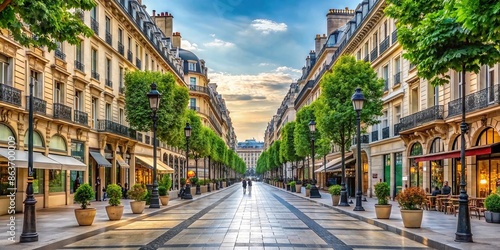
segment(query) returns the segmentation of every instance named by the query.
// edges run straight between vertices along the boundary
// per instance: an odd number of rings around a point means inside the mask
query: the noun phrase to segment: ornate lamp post
[[[191,135],[192,128],[190,127],[189,123],[186,123],[186,128],[185,126],[184,131],[186,139],[186,172],[188,171],[188,167],[189,151],[189,139]],[[191,191],[190,189],[190,185],[188,184],[186,184],[182,198],[185,199],[192,199]]]
[[[361,151],[360,128],[360,113],[363,107],[365,99],[360,87],[357,87],[351,99],[355,110],[357,114],[357,160],[356,158],[357,166],[356,175],[357,179],[356,184],[356,205],[353,211],[365,211],[362,205],[362,188],[361,184],[362,180],[361,175]]]
[[[157,85],[153,82],[151,85],[151,89],[147,96],[149,100],[151,111],[152,109],[153,131],[154,150],[153,153],[153,187],[151,196],[150,201],[150,208],[160,208],[159,195],[158,191],[157,170],[157,141],[156,137],[157,121],[158,117],[157,116],[157,112],[160,103],[161,95],[157,90]]]
[[[34,86],[33,81],[31,78],[29,86],[30,90],[29,95],[29,103],[28,142],[28,178],[26,194],[26,198],[24,202],[24,209],[23,230],[20,239],[20,243],[29,242],[38,242],[38,235],[36,231],[36,212],[35,207],[36,201],[33,194],[34,193],[33,186],[33,120],[33,88]]]
[[[315,157],[315,145],[314,147],[315,138],[316,124],[314,120],[312,118],[309,123],[309,127],[311,134],[311,146],[312,154],[311,152],[312,164],[312,173],[313,171],[312,178],[312,184],[310,192],[310,198],[321,198],[321,196],[317,187],[316,188],[316,183],[314,171]]]

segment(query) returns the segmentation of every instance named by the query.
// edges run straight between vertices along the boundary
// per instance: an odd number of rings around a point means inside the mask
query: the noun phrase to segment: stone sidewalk
[[[459,249],[474,250],[487,249],[489,250],[500,249],[500,224],[489,223],[485,222],[484,216],[480,221],[477,217],[472,216],[471,221],[471,229],[473,236],[474,243],[462,243],[454,242],[457,224],[457,217],[453,215],[441,212],[424,210],[424,214],[421,229],[404,228],[398,203],[394,201],[389,202],[393,205],[390,219],[377,219],[374,206],[377,202],[376,198],[367,198],[367,202],[362,202],[365,211],[353,211],[355,204],[355,199],[349,199],[354,203],[347,207],[332,206],[331,194],[321,190],[321,198],[313,198],[305,197],[304,188],[302,188],[302,193],[292,193],[292,194],[312,201],[363,221],[382,228],[423,244],[436,249]],[[272,186],[277,189],[290,193],[290,191]]]

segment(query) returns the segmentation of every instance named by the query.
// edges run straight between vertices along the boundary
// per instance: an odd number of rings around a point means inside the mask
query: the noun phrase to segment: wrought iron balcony
[[[369,136],[368,134],[365,134],[361,135],[361,143],[365,143],[365,144],[369,143]],[[356,145],[357,143],[357,137],[355,136],[352,140],[352,145]]]
[[[390,137],[390,131],[389,127],[386,127],[382,129],[382,139],[386,139]]]
[[[93,70],[91,72],[91,77],[95,79],[95,80],[99,80],[100,78],[100,76],[98,72]]]
[[[21,106],[21,90],[15,88],[5,84],[0,84],[0,101],[9,103],[17,106]]]
[[[311,80],[307,82],[301,90],[299,94],[295,100],[295,103],[293,104],[297,105],[304,96],[307,91],[311,89],[312,89],[314,81]]]
[[[84,64],[81,62],[77,60],[75,60],[75,69],[76,69],[83,72],[85,71]]]
[[[369,60],[369,55],[367,54],[364,58],[363,60],[366,62],[370,61]]]
[[[435,106],[402,118],[401,117],[400,124],[400,131],[403,131],[411,129],[429,122],[443,119],[444,108],[443,105],[437,105]]]
[[[208,88],[204,86],[192,85],[190,85],[189,88],[190,91],[194,91],[204,93],[209,94]]]
[[[143,134],[141,133],[137,133],[137,140],[142,142],[143,138]]]
[[[392,44],[393,44],[397,42],[397,36],[398,38],[397,33],[397,29],[393,31],[392,34]]]
[[[133,55],[132,51],[128,50],[127,54],[127,58],[130,63],[134,62],[133,61]]]
[[[394,85],[401,83],[401,72],[399,72],[395,74],[394,77]]]
[[[94,32],[97,37],[99,34],[99,24],[95,19],[91,17],[91,28]]]
[[[59,103],[54,103],[53,106],[53,117],[56,119],[60,119],[70,121],[72,121],[72,117],[71,114],[72,108],[63,104]]]
[[[87,126],[88,124],[88,114],[82,111],[78,110],[74,110],[74,121],[77,123]]]
[[[125,126],[110,120],[102,120],[98,119],[97,122],[97,129],[98,131],[114,133],[119,135],[128,137],[129,135],[129,128]]]
[[[137,134],[136,130],[129,128],[129,137],[132,139],[137,140]]]
[[[469,112],[485,108],[493,104],[500,104],[500,98],[499,93],[500,85],[494,85],[493,88],[487,88],[465,96],[465,106],[466,112]],[[448,117],[456,116],[461,114],[462,102],[461,97],[448,103]]]
[[[46,115],[46,101],[43,100],[39,98],[33,96],[33,111],[42,114]],[[26,110],[29,110],[29,96],[26,96]]]
[[[146,135],[145,136],[145,144],[150,144],[151,143],[151,139],[150,136]]]
[[[387,49],[389,46],[389,36],[387,36],[380,44],[380,54],[384,53]]]
[[[118,51],[123,57],[124,55],[124,47],[122,43],[120,42],[118,42]]]
[[[396,123],[398,124],[394,124],[394,129],[393,134],[394,136],[398,136],[399,135],[400,127],[400,123]]]
[[[372,140],[370,141],[374,142],[379,140],[379,131],[377,130],[378,131],[373,131],[371,132],[371,136]]]
[[[112,46],[112,36],[110,32],[108,31],[106,31],[105,40],[107,44],[108,42],[108,45]]]
[[[142,64],[140,59],[138,58],[136,58],[136,65],[140,70],[142,68]]]
[[[112,81],[108,79],[105,79],[105,85],[109,87],[112,87]]]
[[[65,61],[65,57],[66,57],[65,53],[64,53],[59,49],[57,49],[53,52],[55,53],[55,57],[60,59],[64,61]]]
[[[375,59],[379,58],[378,57],[378,49],[376,46],[371,52],[370,57],[372,63]]]
[[[189,106],[189,109],[193,110],[197,112],[200,112],[200,107],[193,106]]]

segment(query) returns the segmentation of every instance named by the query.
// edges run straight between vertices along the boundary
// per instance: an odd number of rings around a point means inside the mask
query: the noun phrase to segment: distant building
[[[248,139],[243,142],[238,142],[237,150],[236,151],[238,154],[240,158],[242,158],[246,165],[248,171],[252,172],[252,170],[255,171],[256,164],[257,160],[262,152],[264,147],[264,142],[259,142],[254,139]]]

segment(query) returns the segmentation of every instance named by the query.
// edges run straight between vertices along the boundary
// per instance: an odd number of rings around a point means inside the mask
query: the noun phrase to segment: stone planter
[[[496,212],[485,211],[484,213],[486,222],[491,223],[500,223],[500,213]]]
[[[419,209],[420,210],[401,210],[401,216],[403,221],[404,227],[409,228],[420,228],[423,216],[423,210]]]
[[[167,206],[170,198],[168,194],[167,196],[160,196],[161,205],[163,206]]]
[[[292,187],[291,185],[291,190],[290,191],[295,193],[296,191],[296,187],[294,184]]]
[[[201,193],[206,193],[208,189],[206,185],[202,185],[204,186],[200,186]]]
[[[305,189],[305,195],[306,197],[310,197],[310,189]]]
[[[377,205],[376,203],[375,208],[375,210],[377,219],[389,219],[390,217],[392,206],[391,204],[385,205]]]
[[[296,193],[301,193],[302,184],[296,184]]]
[[[340,201],[340,195],[333,195],[331,196],[332,200],[332,205],[334,206],[338,206],[338,205]]]
[[[144,201],[134,201],[130,202],[131,209],[134,214],[142,214],[145,208],[146,202]]]
[[[123,205],[119,205],[117,206],[106,206],[106,210],[109,220],[113,221],[116,220],[120,220],[123,214],[124,208],[124,206]]]
[[[88,208],[84,209],[75,209],[75,216],[77,221],[80,226],[88,226],[92,225],[96,214],[96,209],[94,208]]]

